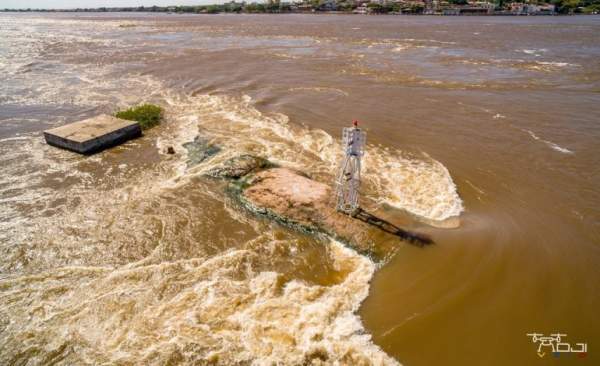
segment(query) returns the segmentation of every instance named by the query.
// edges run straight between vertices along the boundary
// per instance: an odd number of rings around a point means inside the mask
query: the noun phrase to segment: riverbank
[[[425,11],[424,9],[413,11],[409,10],[401,11],[373,11],[366,8],[358,8],[352,11],[340,11],[336,10],[328,11],[278,11],[274,12],[264,11],[239,11],[213,10],[208,9],[200,11],[177,11],[173,12],[167,11],[134,10],[112,9],[106,10],[82,8],[80,9],[0,9],[0,13],[111,13],[142,14],[146,13],[174,15],[197,14],[213,15],[218,14],[270,14],[274,15],[281,14],[337,15],[393,15],[398,16],[402,15],[437,16],[561,16],[584,15],[595,15],[600,14],[600,10],[594,8],[584,11],[562,13],[554,11],[535,11],[531,12],[523,11],[499,10],[489,11],[488,8],[466,8],[449,8],[442,10]]]
[[[290,2],[270,1],[263,3],[230,2],[223,4],[189,6],[113,7],[58,9],[0,9],[6,12],[124,12],[131,13],[142,12],[176,14],[219,14],[224,13],[247,14],[258,14],[262,13],[273,14],[354,14],[370,15],[383,14],[400,15],[404,14],[415,15],[433,15],[448,16],[467,15],[471,16],[480,15],[522,16],[527,15],[553,15],[596,14],[600,13],[600,0],[585,1],[581,0],[567,1],[560,0],[549,2],[539,2],[535,4],[523,2],[502,3],[490,2],[476,2],[465,0],[453,0],[448,2],[434,3],[421,0],[370,1],[364,0],[323,0],[315,2]]]

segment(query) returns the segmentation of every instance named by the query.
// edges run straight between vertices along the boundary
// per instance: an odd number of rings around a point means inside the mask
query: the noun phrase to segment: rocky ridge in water
[[[422,246],[433,242],[427,237],[407,232],[380,218],[360,209],[354,218],[335,209],[335,196],[328,185],[312,179],[303,173],[287,168],[277,166],[264,158],[246,154],[242,154],[229,159],[205,172],[206,176],[229,180],[228,191],[243,207],[251,212],[268,218],[295,229],[314,234],[323,234],[345,243],[359,252],[377,260],[385,257],[401,239]],[[381,245],[380,235],[387,236],[386,245]]]

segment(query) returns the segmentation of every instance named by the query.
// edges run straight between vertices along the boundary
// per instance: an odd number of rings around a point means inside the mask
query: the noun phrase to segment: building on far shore
[[[358,6],[353,10],[354,15],[355,14],[368,14],[369,12],[369,10],[366,4],[362,4]]]
[[[547,4],[541,5],[522,3],[510,3],[509,6],[510,12],[514,15],[554,15],[556,12],[556,8],[554,4]]]
[[[486,1],[452,0],[321,0],[317,6],[314,0],[304,0],[300,3],[296,3],[294,9],[305,12],[307,8],[313,11],[351,11],[355,14],[412,14],[435,15],[556,15],[556,5],[543,3],[535,4],[520,2],[507,3],[501,7],[495,2]]]

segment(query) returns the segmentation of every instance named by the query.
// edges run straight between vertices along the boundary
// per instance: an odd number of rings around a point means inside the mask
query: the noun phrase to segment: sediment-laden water
[[[0,16],[0,362],[4,364],[407,364],[530,364],[539,358],[527,332],[568,334],[568,341],[589,343],[586,359],[564,353],[558,363],[595,363],[594,344],[599,342],[600,206],[600,17],[378,17],[302,15],[246,16],[7,14]],[[405,229],[430,235],[436,244],[424,247],[403,243],[360,254],[342,243],[297,232],[244,211],[226,192],[225,183],[202,176],[208,169],[238,153],[251,153],[303,172],[320,181],[331,184],[340,155],[340,131],[356,118],[368,132],[362,203]],[[89,158],[46,146],[41,130],[143,102],[157,103],[165,108],[165,122],[141,138]],[[185,144],[198,136],[220,147],[220,152],[199,164],[191,165]],[[177,154],[165,154],[170,145]]]

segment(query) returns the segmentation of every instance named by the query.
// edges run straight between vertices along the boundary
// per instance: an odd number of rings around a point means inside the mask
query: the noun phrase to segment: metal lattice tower
[[[337,198],[337,210],[351,215],[355,214],[359,207],[358,198],[360,183],[361,159],[364,153],[364,148],[366,140],[366,132],[362,131],[358,126],[358,122],[354,120],[354,127],[347,127],[343,129],[342,140],[345,155],[337,177],[337,188],[336,192]]]

